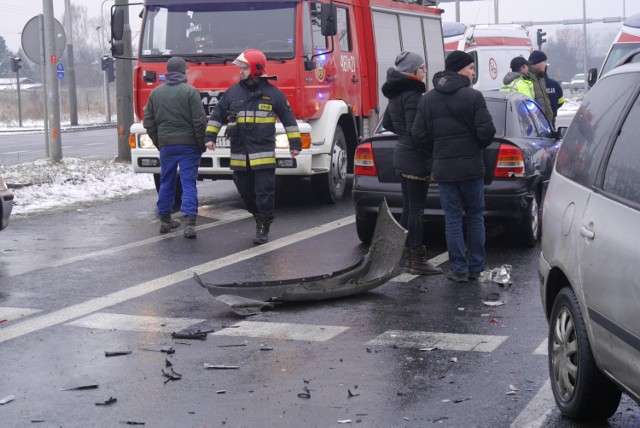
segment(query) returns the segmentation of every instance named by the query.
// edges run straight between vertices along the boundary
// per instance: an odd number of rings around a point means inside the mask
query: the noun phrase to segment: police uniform
[[[205,141],[215,141],[222,125],[227,125],[226,136],[230,141],[230,167],[234,172],[234,182],[250,213],[271,223],[275,201],[275,170],[276,166],[275,147],[275,131],[276,117],[279,117],[285,129],[289,142],[290,150],[301,150],[300,132],[297,123],[287,99],[279,89],[268,82],[267,78],[259,78],[254,86],[248,80],[242,80],[226,91],[212,113],[207,127]]]

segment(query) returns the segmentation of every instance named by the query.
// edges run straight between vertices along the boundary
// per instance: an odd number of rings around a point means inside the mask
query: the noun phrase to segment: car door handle
[[[595,233],[591,229],[584,225],[583,224],[580,228],[580,234],[585,237],[589,239],[594,239],[595,235]]]

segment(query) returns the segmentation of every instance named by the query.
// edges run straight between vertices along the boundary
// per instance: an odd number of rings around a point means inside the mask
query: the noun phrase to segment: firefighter
[[[285,129],[289,142],[290,155],[293,159],[300,153],[301,147],[300,132],[290,106],[284,94],[268,81],[275,78],[268,75],[266,69],[266,57],[260,50],[250,49],[245,51],[234,60],[233,64],[240,67],[240,82],[229,88],[224,94],[212,112],[206,130],[205,144],[208,150],[215,150],[216,139],[222,125],[227,125],[225,136],[230,140],[230,167],[233,172],[233,180],[249,212],[253,214],[256,222],[256,234],[253,242],[257,245],[267,243],[269,230],[274,217],[276,175],[275,138],[276,116],[280,119]]]

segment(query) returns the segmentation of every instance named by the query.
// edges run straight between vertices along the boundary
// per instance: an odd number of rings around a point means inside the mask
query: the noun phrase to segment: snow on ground
[[[152,174],[135,174],[130,164],[106,159],[91,159],[63,158],[61,162],[54,162],[44,159],[8,166],[0,166],[0,173],[15,195],[12,217],[43,213],[68,207],[120,199],[155,189]]]

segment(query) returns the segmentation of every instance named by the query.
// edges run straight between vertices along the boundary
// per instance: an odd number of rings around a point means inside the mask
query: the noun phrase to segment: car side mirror
[[[588,70],[587,80],[588,86],[591,87],[596,83],[598,76],[598,72],[597,68],[592,68]]]
[[[557,140],[562,140],[564,137],[568,129],[568,127],[566,126],[561,126],[555,131],[556,135],[555,136]]]

